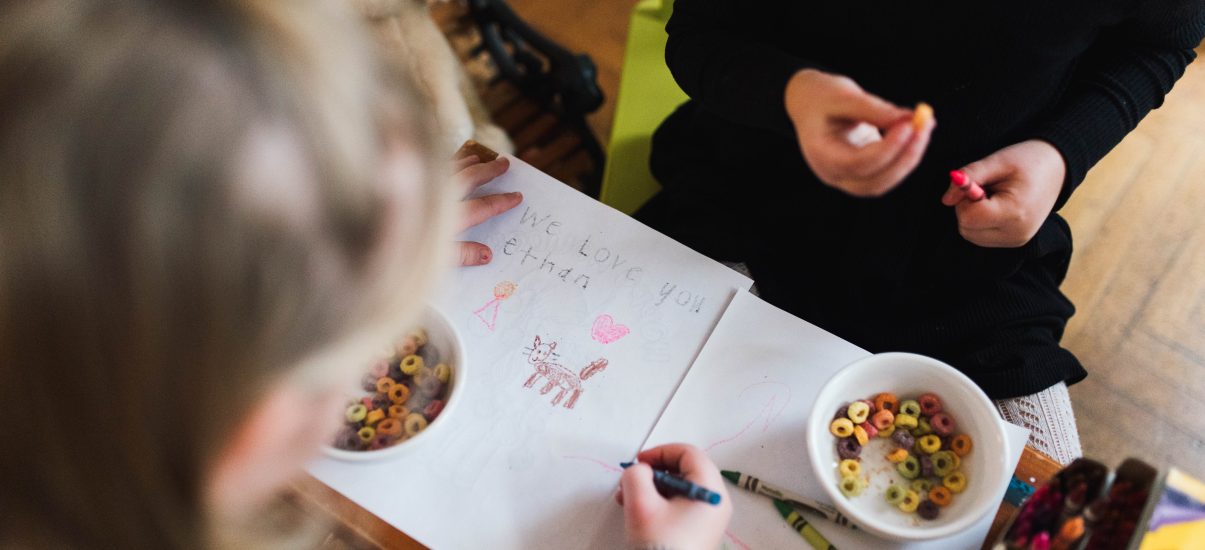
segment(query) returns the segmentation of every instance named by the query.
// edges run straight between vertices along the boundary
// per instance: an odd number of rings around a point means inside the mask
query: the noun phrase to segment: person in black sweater
[[[651,167],[664,189],[636,214],[643,222],[717,259],[747,264],[764,299],[871,351],[907,350],[940,358],[965,372],[993,398],[1007,420],[1030,427],[1036,448],[1065,463],[1081,452],[1066,386],[1087,376],[1078,359],[1058,343],[1074,307],[1059,289],[1072,255],[1069,225],[1057,213],[1090,168],[1158,105],[1191,61],[1205,31],[1205,3],[1200,0],[1100,0],[984,2],[739,2],[735,0],[676,0],[665,58],[677,82],[691,98],[664,122],[654,137]],[[988,198],[973,202],[950,184],[949,171],[960,168],[985,186]],[[937,120],[914,129],[910,104],[931,103]],[[849,136],[872,127],[870,144],[854,145]]]

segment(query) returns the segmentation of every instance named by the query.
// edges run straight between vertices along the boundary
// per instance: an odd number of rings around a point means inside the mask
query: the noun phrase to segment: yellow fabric
[[[1205,520],[1194,521],[1165,525],[1156,530],[1146,533],[1141,542],[1140,550],[1205,550]],[[1179,470],[1172,468],[1169,472],[1165,483],[1166,487],[1175,489],[1199,502],[1205,502],[1205,483],[1191,477]]]
[[[1205,550],[1205,521],[1196,521],[1162,526],[1158,530],[1147,533],[1142,540],[1140,550]]]
[[[648,163],[652,133],[662,121],[687,98],[674,81],[664,61],[664,53],[667,37],[664,28],[672,9],[672,0],[641,0],[631,15],[628,37],[600,198],[602,202],[628,214],[633,213],[660,188],[649,171]]]

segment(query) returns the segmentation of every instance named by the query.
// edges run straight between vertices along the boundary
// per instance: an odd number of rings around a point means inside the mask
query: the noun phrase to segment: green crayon
[[[772,499],[776,508],[792,529],[797,531],[815,550],[836,550],[836,548],[830,543],[789,504],[779,499]]]
[[[734,471],[722,470],[721,475],[727,480],[738,487],[748,491],[782,501],[798,509],[819,515],[840,525],[854,529],[858,529],[848,518],[843,515],[833,506],[774,487],[753,476]]]

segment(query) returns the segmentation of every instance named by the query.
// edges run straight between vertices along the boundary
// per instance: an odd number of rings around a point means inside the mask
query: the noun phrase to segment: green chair
[[[688,99],[674,81],[663,59],[668,35],[664,29],[672,10],[674,0],[641,0],[632,13],[614,119],[600,194],[600,201],[631,215],[661,188],[649,171],[649,158],[652,133],[674,109]]]

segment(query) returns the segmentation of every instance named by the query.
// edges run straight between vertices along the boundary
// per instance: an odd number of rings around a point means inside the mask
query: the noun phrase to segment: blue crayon
[[[721,500],[721,495],[675,475],[663,470],[653,469],[655,487],[666,496],[682,496],[694,500],[706,502],[712,505],[718,505]],[[619,464],[625,469],[634,464],[633,462],[624,462]]]

